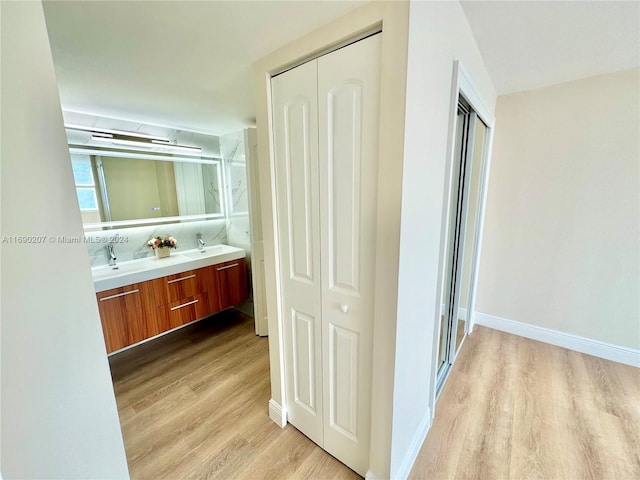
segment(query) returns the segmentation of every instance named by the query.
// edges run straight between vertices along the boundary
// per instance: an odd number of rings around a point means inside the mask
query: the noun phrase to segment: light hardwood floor
[[[131,478],[135,480],[230,479],[356,479],[360,477],[321,449],[290,425],[281,429],[268,418],[268,403],[270,396],[269,367],[267,338],[255,337],[253,319],[235,310],[227,311],[161,338],[111,357],[110,363]]]
[[[595,479],[628,480],[640,479],[640,371],[634,368],[482,327],[476,326],[473,334],[467,338],[436,406],[436,416],[409,478],[414,479],[539,479],[552,480]]]
[[[530,478],[550,480],[597,479],[628,480],[640,478],[640,373],[637,369],[478,326],[466,340],[436,407],[436,417],[411,474],[410,479],[471,479],[492,480]],[[267,404],[270,395],[267,339],[254,336],[253,320],[238,311],[229,310],[172,334],[109,358],[110,362],[129,466],[132,479],[354,479],[361,478],[290,426],[280,430],[268,417]]]

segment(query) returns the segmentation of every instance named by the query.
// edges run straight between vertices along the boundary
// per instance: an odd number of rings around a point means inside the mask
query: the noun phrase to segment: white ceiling
[[[44,6],[63,109],[218,135],[239,130],[254,123],[255,111],[252,87],[251,64],[267,54],[365,3],[351,0],[244,1],[45,1]],[[505,94],[640,66],[640,2],[552,1],[463,1],[462,5],[498,94]]]
[[[640,2],[636,1],[482,1],[461,1],[469,23],[497,92],[500,95],[522,91],[640,66]]]
[[[361,1],[235,1],[44,1],[44,8],[63,109],[219,135],[239,130],[256,123],[251,68],[256,60],[365,3]]]

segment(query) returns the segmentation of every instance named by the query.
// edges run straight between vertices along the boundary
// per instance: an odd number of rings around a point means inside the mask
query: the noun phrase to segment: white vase
[[[165,258],[170,256],[170,252],[171,248],[167,247],[162,247],[160,248],[156,248],[155,251],[156,258]]]

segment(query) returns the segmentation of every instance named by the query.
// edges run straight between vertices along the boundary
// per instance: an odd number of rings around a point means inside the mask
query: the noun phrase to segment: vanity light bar
[[[75,124],[65,124],[65,129],[77,130],[90,132],[93,134],[112,134],[151,140],[155,140],[163,142],[168,142],[171,140],[169,138],[165,137],[156,136],[134,132],[130,132],[112,129],[107,129],[95,127],[91,127],[83,126]]]
[[[123,139],[98,135],[92,135],[91,139],[95,141],[105,142],[114,144],[150,148],[157,148],[195,153],[199,153],[203,150],[198,147],[193,147],[178,145],[152,140],[149,142]]]

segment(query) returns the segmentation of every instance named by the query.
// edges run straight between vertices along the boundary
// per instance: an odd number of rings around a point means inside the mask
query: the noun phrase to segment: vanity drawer
[[[197,269],[188,271],[173,275],[168,276],[164,279],[166,287],[168,304],[169,303],[177,302],[192,296],[203,293],[204,289],[201,276],[203,275]]]
[[[185,324],[207,316],[208,312],[207,295],[201,293],[156,308],[160,318],[167,319],[170,328],[175,328]]]

